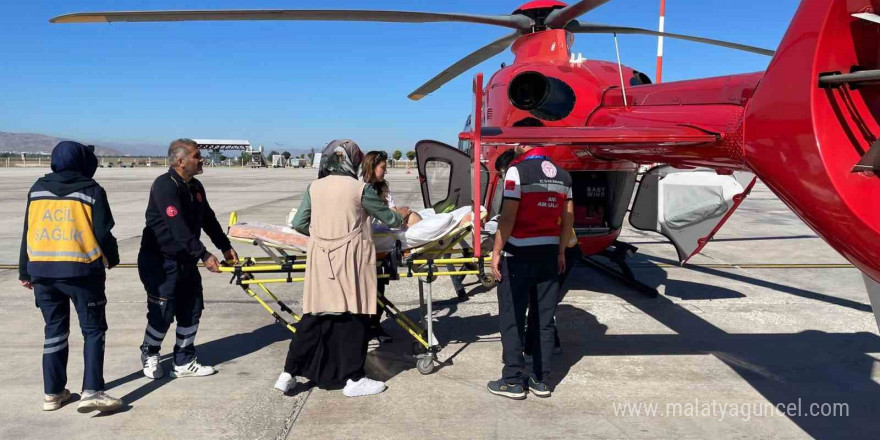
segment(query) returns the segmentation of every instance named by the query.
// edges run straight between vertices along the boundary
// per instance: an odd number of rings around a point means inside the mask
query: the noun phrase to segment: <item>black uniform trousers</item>
[[[144,355],[155,355],[159,353],[163,339],[172,322],[177,322],[174,350],[174,364],[180,366],[185,365],[195,358],[196,352],[194,343],[204,305],[201,279],[196,262],[182,262],[149,252],[141,252],[138,257],[138,269],[140,278],[147,292],[147,325],[141,350]]]
[[[538,259],[519,259],[515,257],[503,257],[500,266],[502,280],[497,290],[499,307],[500,332],[503,350],[503,362],[502,379],[508,383],[524,384],[526,377],[524,372],[526,365],[523,354],[526,345],[533,348],[534,357],[529,374],[539,382],[548,381],[554,344],[554,328],[553,319],[558,301],[560,287],[556,258]],[[538,330],[528,334],[530,340],[526,341],[526,321],[528,309],[532,309],[538,313],[528,313],[528,327]]]
[[[63,279],[37,279],[34,283],[34,291],[36,302],[42,313],[45,322],[42,364],[45,394],[59,394],[65,389],[67,382],[66,368],[69,354],[68,342],[70,321],[70,302],[72,301],[76,310],[84,340],[84,365],[83,392],[90,392],[104,391],[105,385],[103,375],[105,336],[107,325],[105,313],[106,300],[105,291],[105,276],[98,276]]]
[[[557,300],[557,304],[563,300],[568,290],[565,287],[566,281],[572,270],[583,257],[582,251],[576,245],[575,247],[567,248],[565,252],[566,264],[565,270],[559,277],[559,292]],[[561,347],[561,342],[559,336],[558,327],[554,316],[553,322],[554,334],[554,348]],[[534,340],[530,333],[533,332],[532,327],[527,326],[527,330],[526,341]],[[527,321],[530,323],[534,319],[532,315],[536,313],[534,309],[530,307],[528,312],[529,314]],[[532,346],[527,344],[524,352],[530,356],[534,350]]]

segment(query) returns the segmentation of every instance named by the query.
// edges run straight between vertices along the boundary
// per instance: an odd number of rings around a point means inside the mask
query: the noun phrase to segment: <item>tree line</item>
[[[283,155],[285,159],[289,159],[293,156],[287,151],[281,152],[274,150],[269,152],[267,158],[270,158],[276,155]],[[395,161],[399,161],[405,154],[400,150],[394,150],[389,156]],[[313,153],[303,153],[295,158],[302,159],[307,159],[310,163],[313,159]],[[411,161],[415,159],[416,155],[415,151],[410,150],[405,153],[406,158]],[[249,161],[250,155],[246,152],[242,152],[241,155],[245,161]],[[221,155],[221,160],[225,161],[228,158],[224,155]]]

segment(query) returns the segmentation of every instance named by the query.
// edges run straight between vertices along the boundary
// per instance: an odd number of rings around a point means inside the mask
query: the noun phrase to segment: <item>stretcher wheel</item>
[[[435,367],[433,358],[429,356],[421,357],[417,360],[417,366],[416,364],[418,370],[421,374],[426,375],[430,374],[434,371]]]
[[[496,286],[497,285],[497,281],[492,274],[484,274],[479,277],[481,283],[484,288],[490,289]]]

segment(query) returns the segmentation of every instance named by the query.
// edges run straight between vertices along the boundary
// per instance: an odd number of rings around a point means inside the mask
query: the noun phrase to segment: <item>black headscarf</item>
[[[73,141],[62,141],[56,145],[51,154],[51,167],[52,171],[58,173],[67,171],[80,173],[86,177],[91,178],[94,176],[98,166],[98,161],[94,151],[94,146],[90,145],[87,146]]]

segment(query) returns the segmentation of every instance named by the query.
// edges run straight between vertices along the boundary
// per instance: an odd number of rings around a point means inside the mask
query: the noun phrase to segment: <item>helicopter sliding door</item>
[[[432,208],[439,213],[448,212],[463,206],[472,204],[472,187],[471,172],[473,165],[472,159],[469,154],[448,145],[434,141],[424,140],[417,143],[415,148],[420,185],[425,207]],[[488,180],[488,171],[485,166],[481,164],[481,197],[485,199]]]
[[[571,171],[574,212],[574,228],[577,236],[601,235],[610,233],[621,228],[633,194],[636,175],[636,171]]]
[[[757,179],[751,172],[735,172],[731,175],[719,175],[714,170],[702,168],[683,170],[664,165],[651,168],[642,178],[630,214],[630,224],[637,229],[657,232],[667,237],[676,248],[680,262],[684,263],[701,250],[720,228],[748,194]]]

